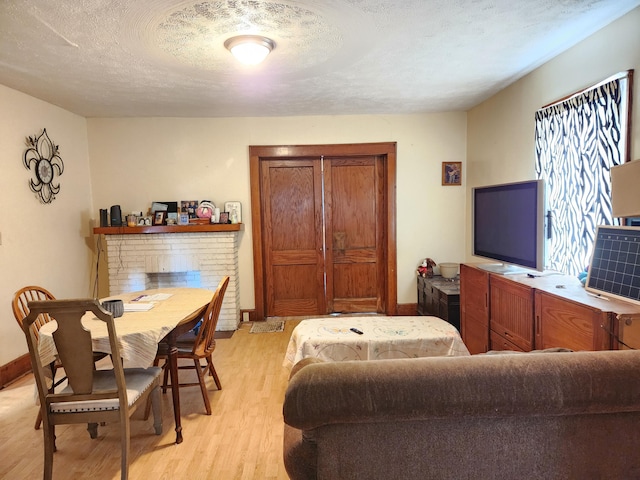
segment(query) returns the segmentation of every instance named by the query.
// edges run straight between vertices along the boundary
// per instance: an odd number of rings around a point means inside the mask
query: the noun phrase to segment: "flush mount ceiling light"
[[[225,41],[224,46],[242,63],[250,65],[256,65],[263,61],[266,57],[275,47],[275,42],[268,38],[256,35],[241,35],[230,38]]]

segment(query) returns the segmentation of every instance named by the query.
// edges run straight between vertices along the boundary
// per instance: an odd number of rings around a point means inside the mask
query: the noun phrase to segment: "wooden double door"
[[[252,217],[254,229],[254,258],[257,317],[311,315],[366,312],[395,313],[395,215],[393,190],[388,187],[395,178],[389,171],[391,166],[395,172],[395,144],[360,144],[352,145],[282,147],[251,147],[252,169]],[[394,154],[390,165],[389,146]]]

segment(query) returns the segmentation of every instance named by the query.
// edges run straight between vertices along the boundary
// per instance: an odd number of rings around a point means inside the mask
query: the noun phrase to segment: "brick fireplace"
[[[190,287],[210,289],[213,293],[223,276],[228,275],[230,279],[221,310],[217,330],[222,331],[236,330],[240,320],[238,267],[238,225],[225,225],[219,227],[236,227],[223,231],[213,230],[215,226],[211,225],[208,229],[201,227],[110,227],[96,228],[94,233],[103,233],[106,237],[110,295],[117,295],[121,293],[155,288],[178,287]]]

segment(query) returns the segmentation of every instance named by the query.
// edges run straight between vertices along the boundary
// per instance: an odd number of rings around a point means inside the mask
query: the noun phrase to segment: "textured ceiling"
[[[154,116],[205,117],[419,113],[469,109],[640,4],[639,0],[330,0],[324,2],[309,0],[217,0],[210,1],[150,0],[0,0],[0,83],[87,117]],[[276,48],[262,64],[256,67],[241,66],[223,46],[225,39],[244,33],[264,35],[276,41]]]

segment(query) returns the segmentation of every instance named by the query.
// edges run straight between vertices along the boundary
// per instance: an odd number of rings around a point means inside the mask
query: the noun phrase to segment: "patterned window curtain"
[[[597,225],[619,225],[619,220],[612,217],[610,168],[627,160],[627,142],[628,76],[608,81],[536,112],[535,121],[536,175],[546,181],[547,206],[551,214],[551,238],[547,246],[547,268],[575,276],[589,265]]]

